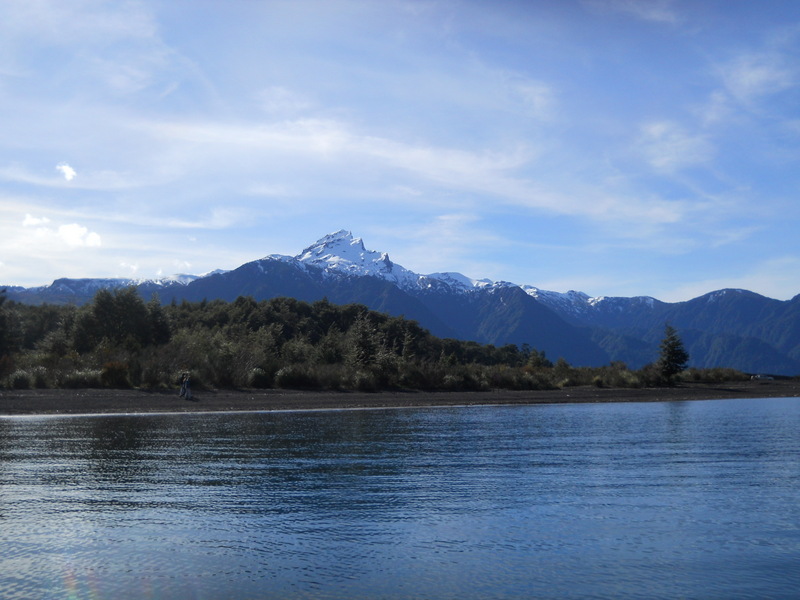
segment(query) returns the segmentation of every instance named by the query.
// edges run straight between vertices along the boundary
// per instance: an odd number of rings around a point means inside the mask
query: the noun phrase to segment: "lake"
[[[398,598],[798,598],[800,587],[800,398],[657,403],[625,403],[296,412],[0,418],[0,597],[5,599]]]

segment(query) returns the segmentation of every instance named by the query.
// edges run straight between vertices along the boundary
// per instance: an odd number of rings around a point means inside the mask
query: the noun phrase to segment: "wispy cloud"
[[[67,181],[71,189],[103,191],[124,190],[159,184],[165,184],[174,178],[174,170],[165,169],[159,170],[150,169],[145,173],[106,170],[88,171],[82,171],[80,177],[73,167],[65,163],[60,164],[55,167],[55,171],[59,173],[59,177],[47,175],[45,171],[18,163],[12,163],[0,168],[0,180],[40,187],[49,187],[64,188]]]
[[[730,263],[743,271],[756,260],[797,247],[793,234],[775,235],[791,218],[798,139],[797,94],[800,5],[697,5],[681,0],[582,0],[571,2],[357,2],[343,1],[202,3],[189,9],[181,3],[36,0],[0,3],[0,246],[6,282],[90,272],[107,274],[135,264],[146,277],[180,259],[206,271],[270,252],[295,252],[331,227],[370,237],[374,248],[421,259],[400,261],[408,267],[444,270],[460,265],[472,276],[511,276],[526,284],[605,276],[610,288],[594,283],[595,291],[612,294],[622,281],[631,289],[676,271],[696,281]],[[511,250],[529,242],[537,234],[536,261]],[[650,263],[633,272],[630,262]]]
[[[38,0],[34,2],[19,2],[7,4],[3,10],[4,19],[0,28],[5,34],[37,38],[51,44],[104,44],[126,38],[149,38],[155,35],[157,26],[151,12],[138,3],[108,4],[100,2],[62,2],[58,0]]]
[[[256,101],[259,107],[266,112],[272,114],[281,114],[295,115],[305,113],[314,107],[314,103],[299,92],[293,91],[283,86],[271,86],[260,91],[256,95]]]
[[[672,24],[679,22],[680,18],[675,6],[674,0],[584,0],[585,4],[595,10],[600,10],[608,12],[616,12],[629,15],[633,17],[647,21]]]
[[[547,120],[553,118],[556,110],[556,93],[552,85],[542,81],[538,81],[527,78],[513,77],[508,82],[511,98],[520,102],[522,109],[521,113],[536,119]]]
[[[427,273],[445,269],[456,270],[473,277],[480,277],[489,270],[498,269],[498,264],[493,264],[490,257],[476,258],[476,250],[494,248],[505,245],[507,241],[499,237],[486,227],[479,213],[461,212],[434,215],[429,221],[411,226],[386,228],[380,226],[373,228],[374,234],[394,240],[396,251],[390,253],[392,259],[400,262],[403,266],[422,273]]]
[[[734,289],[745,289],[775,298],[786,298],[786,290],[798,290],[796,273],[800,272],[800,256],[788,255],[783,255],[757,262],[739,274],[729,277],[711,278],[680,285],[674,289],[665,291],[660,298],[667,301],[680,301],[696,297],[716,290],[729,288]]]
[[[638,144],[650,165],[661,171],[671,172],[684,168],[708,162],[713,157],[714,149],[707,136],[702,134],[692,134],[679,124],[666,121],[659,121],[646,124],[642,126],[640,139]]]
[[[773,52],[774,53],[754,53],[740,56],[721,68],[721,76],[726,89],[735,98],[739,101],[748,104],[763,97],[779,93],[797,86],[800,75],[800,71],[794,58]]]
[[[346,122],[329,119],[298,119],[250,127],[243,124],[215,122],[174,122],[148,124],[153,136],[177,147],[187,146],[183,156],[194,156],[195,164],[186,168],[203,169],[212,161],[218,170],[223,164],[238,172],[241,162],[260,157],[264,165],[290,163],[294,171],[301,169],[319,179],[330,165],[359,164],[359,170],[368,168],[375,173],[382,173],[383,181],[395,181],[394,189],[447,189],[469,195],[490,195],[497,203],[604,221],[638,222],[640,226],[675,222],[680,216],[679,205],[660,201],[651,195],[645,201],[628,192],[621,194],[579,181],[572,181],[552,173],[536,174],[540,150],[517,142],[509,147],[475,149],[419,144],[361,133]],[[670,170],[705,160],[711,153],[709,144],[701,137],[692,137],[672,124],[657,124],[647,128],[644,142],[650,162],[659,169]],[[271,195],[276,189],[291,194],[291,187],[281,184],[279,179],[267,188]],[[464,203],[467,196],[462,196],[458,202]],[[247,191],[258,189],[248,185]]]

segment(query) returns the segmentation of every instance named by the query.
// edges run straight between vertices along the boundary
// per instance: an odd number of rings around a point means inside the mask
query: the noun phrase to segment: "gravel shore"
[[[680,401],[741,398],[800,397],[800,380],[732,382],[718,384],[683,384],[668,388],[645,388],[641,389],[578,387],[538,391],[444,392],[381,392],[377,393],[297,391],[293,390],[196,390],[192,401],[180,398],[177,391],[117,390],[113,389],[47,390],[0,390],[0,415],[85,414],[118,414],[174,412],[308,410],[473,405],[620,402]]]

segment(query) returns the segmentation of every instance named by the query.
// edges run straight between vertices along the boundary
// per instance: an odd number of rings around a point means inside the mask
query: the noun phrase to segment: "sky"
[[[673,303],[725,288],[741,288],[784,301],[800,293],[800,2],[793,0],[383,0],[379,1],[167,0],[1,0],[0,5],[0,285],[45,285],[60,277],[154,277],[229,269],[274,253],[294,256],[326,234],[343,229],[418,274],[448,271],[557,291],[579,290],[593,296],[650,296]]]

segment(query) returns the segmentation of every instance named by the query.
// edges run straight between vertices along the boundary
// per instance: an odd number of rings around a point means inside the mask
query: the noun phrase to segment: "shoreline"
[[[484,392],[426,392],[422,391],[336,392],[292,390],[196,390],[193,401],[180,398],[177,391],[161,390],[152,391],[131,389],[80,389],[0,390],[0,416],[124,414],[224,412],[252,412],[302,410],[317,410],[489,405],[520,405],[569,403],[637,402],[712,400],[746,398],[800,397],[800,380],[779,380],[714,383],[687,383],[661,388],[598,388],[589,386],[535,391],[496,390]]]

